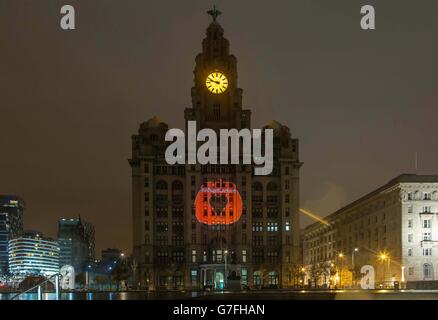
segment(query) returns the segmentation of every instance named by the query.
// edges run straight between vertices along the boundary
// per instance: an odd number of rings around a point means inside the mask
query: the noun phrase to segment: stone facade
[[[164,158],[166,146],[165,135],[169,126],[156,117],[141,124],[138,133],[132,136],[132,156],[129,161],[132,171],[133,254],[137,264],[136,281],[140,286],[152,289],[198,289],[208,287],[220,289],[224,286],[236,288],[242,286],[267,286],[284,287],[289,286],[291,266],[299,263],[299,171],[302,164],[299,160],[298,139],[292,139],[288,128],[275,121],[271,121],[264,127],[274,129],[274,170],[270,176],[254,176],[253,165],[168,165]],[[251,128],[251,111],[242,108],[242,98],[243,90],[238,87],[237,58],[229,53],[229,43],[220,24],[214,21],[208,27],[206,37],[202,43],[202,52],[196,58],[194,73],[194,85],[191,91],[192,106],[184,110],[185,121],[196,121],[197,129],[210,128],[214,130]],[[208,182],[221,180],[235,183],[243,201],[242,217],[232,225],[209,226],[198,222],[195,216],[194,201],[199,189]],[[205,80],[208,73],[218,69],[228,77],[229,86],[223,94],[213,94],[206,89]]]
[[[305,282],[314,286],[350,286],[359,284],[360,267],[364,265],[372,265],[376,272],[376,285],[393,287],[394,280],[408,287],[438,287],[438,264],[438,249],[434,249],[438,240],[438,176],[424,176],[403,174],[390,181],[385,185],[323,219],[326,223],[315,223],[305,228],[302,235],[303,263],[305,270]]]

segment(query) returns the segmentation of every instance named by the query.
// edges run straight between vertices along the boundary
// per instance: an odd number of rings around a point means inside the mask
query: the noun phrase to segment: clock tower
[[[299,141],[292,136],[289,128],[276,121],[269,121],[263,129],[273,129],[273,172],[266,176],[253,175],[254,164],[182,164],[168,165],[164,156],[168,143],[165,139],[169,126],[156,116],[141,124],[136,134],[132,135],[132,154],[129,160],[132,171],[132,198],[133,254],[137,266],[135,280],[139,287],[159,290],[180,289],[200,290],[208,288],[220,290],[231,288],[289,287],[294,285],[300,260],[299,215],[299,180],[301,163],[299,159]],[[217,19],[221,13],[215,8],[208,12],[213,21],[209,25],[202,43],[202,52],[196,56],[194,72],[194,83],[191,91],[192,105],[184,110],[187,134],[188,121],[196,121],[197,130],[208,128],[217,132],[221,129],[251,129],[251,112],[242,108],[243,91],[238,84],[237,59],[230,52],[229,42],[224,36],[224,31]],[[199,217],[196,205],[198,194],[204,197],[203,186],[216,186],[221,184],[231,186],[240,193],[241,199],[239,214],[235,214],[232,221],[208,224]],[[217,210],[227,203],[221,198],[210,204]]]
[[[194,85],[191,90],[192,102],[192,107],[185,110],[185,121],[196,121],[198,129],[209,128],[216,130],[228,128],[250,128],[250,118],[251,114],[250,110],[242,110],[242,98],[243,90],[238,87],[237,58],[229,52],[229,42],[224,36],[224,30],[217,21],[217,17],[222,13],[215,8],[207,12],[212,16],[213,20],[207,29],[205,38],[202,43],[202,53],[198,54],[196,58],[196,63],[194,71]]]

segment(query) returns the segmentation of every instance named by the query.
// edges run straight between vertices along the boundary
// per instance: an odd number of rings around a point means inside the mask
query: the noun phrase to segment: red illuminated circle
[[[199,222],[209,225],[229,225],[235,223],[240,219],[242,212],[242,200],[240,194],[237,189],[235,184],[231,182],[224,182],[221,180],[213,182],[211,181],[202,186],[196,197],[195,202],[196,217]]]

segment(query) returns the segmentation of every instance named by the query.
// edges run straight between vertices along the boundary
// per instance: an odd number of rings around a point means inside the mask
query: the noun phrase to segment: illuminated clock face
[[[226,91],[226,90],[228,86],[228,80],[224,74],[216,71],[209,74],[206,80],[206,86],[208,90],[214,94],[221,94]]]

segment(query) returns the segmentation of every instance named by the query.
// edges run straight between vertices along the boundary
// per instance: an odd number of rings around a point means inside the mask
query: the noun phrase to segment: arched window
[[[183,185],[181,181],[177,180],[176,180],[172,182],[172,201],[177,202],[183,202]]]
[[[156,185],[156,189],[159,190],[167,190],[168,188],[167,183],[165,181],[161,180],[157,182]]]
[[[267,186],[267,190],[270,191],[277,191],[277,184],[274,182],[269,182]]]
[[[253,282],[254,286],[262,286],[263,284],[262,272],[260,271],[255,271],[253,274]]]
[[[263,191],[263,187],[261,183],[259,182],[254,182],[253,185],[253,190],[256,191],[261,192]]]
[[[278,272],[274,271],[270,271],[268,275],[269,283],[269,285],[273,286],[277,286],[279,283],[279,279]]]
[[[433,275],[433,268],[431,264],[427,263],[423,265],[423,274],[424,280],[433,280],[434,276]]]
[[[173,191],[178,190],[183,190],[183,185],[181,181],[180,180],[177,180],[173,181],[172,185],[172,189]]]

